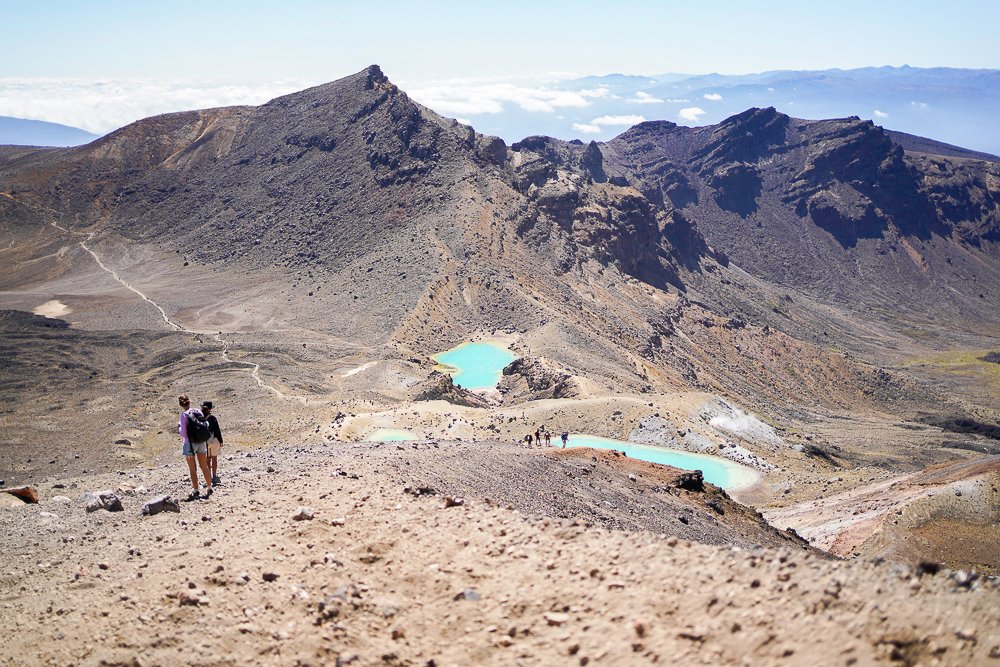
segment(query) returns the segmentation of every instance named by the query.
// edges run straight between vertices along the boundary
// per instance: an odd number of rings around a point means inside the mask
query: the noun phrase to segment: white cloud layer
[[[639,115],[606,115],[591,120],[592,124],[599,126],[632,126],[646,121],[646,117]]]
[[[880,118],[888,118],[890,114],[877,109],[875,109],[874,112],[875,117]]]
[[[234,105],[254,105],[317,84],[313,81],[295,80],[241,84],[144,79],[0,78],[0,115],[56,122],[103,134],[141,118],[171,112]]]
[[[630,127],[646,121],[646,117],[639,115],[605,115],[593,119],[588,123],[572,123],[573,130],[586,134],[596,134],[602,132],[608,127],[614,127],[623,126]]]
[[[703,95],[704,99],[711,101],[718,101],[722,100],[722,95],[718,93],[707,93]]]
[[[103,134],[139,119],[162,113],[234,105],[255,105],[323,82],[303,80],[292,80],[242,84],[146,79],[0,78],[0,115],[56,122]],[[563,90],[546,79],[512,81],[484,78],[476,80],[454,80],[415,85],[406,89],[412,98],[440,113],[462,117],[462,122],[470,124],[469,117],[479,114],[499,114],[511,105],[532,112],[550,113],[560,109],[581,109],[590,106],[595,99],[615,97],[606,86],[580,90]]]
[[[464,114],[468,115],[501,113],[507,104],[513,104],[526,111],[550,113],[561,108],[584,108],[590,105],[592,99],[609,97],[609,89],[605,87],[573,91],[541,86],[532,86],[515,83],[486,83],[470,85],[460,82],[411,88],[408,93],[414,100],[442,114]]]
[[[677,115],[682,120],[690,122],[698,122],[700,117],[706,113],[706,111],[699,107],[687,107],[679,110]]]
[[[637,91],[633,97],[627,99],[628,102],[638,104],[655,104],[662,103],[665,101],[642,91]]]

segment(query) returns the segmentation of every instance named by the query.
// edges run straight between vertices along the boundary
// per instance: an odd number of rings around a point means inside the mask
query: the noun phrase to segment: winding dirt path
[[[277,398],[285,400],[296,400],[306,406],[307,401],[306,397],[289,396],[276,387],[269,384],[260,377],[260,364],[232,359],[229,355],[229,350],[232,345],[232,341],[224,339],[220,333],[213,334],[209,332],[190,329],[171,319],[160,305],[140,290],[131,285],[126,281],[114,270],[108,267],[94,250],[87,246],[85,241],[80,241],[79,246],[92,256],[99,268],[106,272],[118,283],[154,307],[160,314],[165,323],[178,331],[201,335],[207,335],[222,345],[221,356],[224,362],[250,369],[250,376],[259,387],[267,390],[274,394]],[[53,225],[67,232],[73,233],[57,224],[52,221]],[[92,240],[93,234],[87,234],[87,241]]]
[[[79,244],[82,249],[89,253],[101,269],[111,275],[113,279],[126,289],[134,293],[158,310],[163,320],[170,326],[176,330],[181,331],[189,331],[181,325],[171,320],[161,306],[138,289],[132,286],[119,276],[117,272],[105,265],[99,255],[86,245],[86,242],[82,241]],[[93,237],[88,234],[88,241]],[[61,230],[66,228],[59,227]],[[57,226],[56,223],[51,223]]]
[[[190,329],[170,318],[163,307],[140,290],[127,282],[113,269],[107,266],[103,260],[87,243],[93,240],[95,234],[74,231],[64,227],[51,218],[49,224],[64,233],[87,237],[78,242],[79,246],[91,256],[100,269],[111,276],[114,281],[138,296],[157,310],[164,322],[174,330],[197,335],[209,336],[223,347],[220,351],[223,362],[249,369],[251,377],[258,386],[270,392],[281,400],[295,400],[306,406],[307,397],[287,395],[276,387],[265,382],[260,375],[260,364],[232,359],[228,353],[234,342],[222,338],[221,333],[212,334],[211,332]],[[21,202],[8,193],[0,193],[9,199],[43,214],[59,215],[55,210]]]

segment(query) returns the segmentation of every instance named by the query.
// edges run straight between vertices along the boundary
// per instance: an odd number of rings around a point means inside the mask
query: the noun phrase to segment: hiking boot
[[[208,498],[212,495],[214,491],[212,487],[208,488],[204,496],[204,498]]]
[[[201,498],[201,493],[197,490],[195,490],[188,496],[186,500],[188,501],[192,501],[197,500]]]
[[[216,486],[220,484],[220,480],[218,476],[213,474],[212,478],[212,482],[213,486]]]

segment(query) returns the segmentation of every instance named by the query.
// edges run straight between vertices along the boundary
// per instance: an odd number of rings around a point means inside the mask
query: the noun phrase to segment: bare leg
[[[211,490],[212,486],[211,478],[208,467],[207,458],[206,454],[197,454],[197,458],[199,466],[201,469],[208,489]]]
[[[189,468],[189,474],[192,485],[194,490],[198,491],[199,488],[197,478],[197,471],[195,462],[195,458],[192,454],[185,457]]]

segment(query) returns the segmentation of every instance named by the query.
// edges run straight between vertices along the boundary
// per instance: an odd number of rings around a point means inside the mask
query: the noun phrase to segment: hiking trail
[[[191,329],[171,319],[162,306],[140,290],[127,282],[115,270],[108,267],[102,259],[87,243],[93,239],[94,233],[79,232],[65,228],[53,219],[49,219],[49,224],[65,233],[87,237],[78,242],[79,246],[90,255],[101,270],[108,274],[120,285],[138,296],[157,310],[165,323],[176,331],[210,337],[222,346],[220,353],[225,363],[244,367],[250,369],[250,376],[258,386],[272,393],[278,398],[284,400],[296,400],[303,405],[307,405],[307,398],[300,396],[290,396],[263,380],[260,375],[260,363],[232,359],[228,353],[234,342],[224,339],[221,334]],[[45,211],[53,215],[59,215],[55,210],[21,202],[8,193],[0,193],[7,198],[40,212]]]

